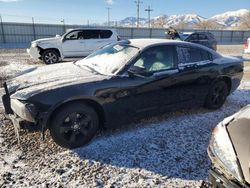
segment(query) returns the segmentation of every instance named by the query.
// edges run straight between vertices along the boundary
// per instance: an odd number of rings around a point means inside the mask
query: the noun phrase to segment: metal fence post
[[[134,28],[132,26],[131,31],[131,39],[133,39],[134,33]]]
[[[33,34],[34,40],[36,40],[36,33],[35,29],[34,18],[32,16],[32,20]]]
[[[233,35],[234,31],[231,31],[231,36],[230,34],[231,40],[229,41],[233,42]]]
[[[149,38],[152,38],[152,29],[151,27],[149,33],[150,31],[149,35]]]
[[[220,31],[220,43],[224,42],[223,41],[223,31]]]
[[[0,14],[0,20],[2,33],[3,43],[6,43],[5,35],[4,30],[3,21],[2,20],[2,16]]]

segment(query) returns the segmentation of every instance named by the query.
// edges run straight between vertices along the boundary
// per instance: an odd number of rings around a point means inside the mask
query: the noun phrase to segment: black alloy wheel
[[[50,128],[51,135],[55,142],[59,145],[66,148],[76,148],[88,143],[94,136],[98,130],[99,125],[98,127],[99,122],[98,121],[98,117],[94,109],[84,104],[79,104],[73,103],[75,104],[67,105],[61,110],[57,113],[52,121]]]
[[[206,107],[209,109],[219,109],[224,103],[227,97],[228,93],[228,87],[226,82],[224,81],[218,81],[213,84],[213,85],[210,89],[206,99],[205,106]]]

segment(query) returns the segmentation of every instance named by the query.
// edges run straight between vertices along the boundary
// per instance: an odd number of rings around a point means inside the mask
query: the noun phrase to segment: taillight
[[[245,45],[245,49],[248,49],[249,44],[249,40],[246,40]]]
[[[119,35],[117,35],[117,41],[120,41],[121,39]]]

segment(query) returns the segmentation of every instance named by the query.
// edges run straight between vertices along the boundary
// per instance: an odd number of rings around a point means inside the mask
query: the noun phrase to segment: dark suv
[[[191,33],[184,33],[180,35],[182,40],[189,42],[200,44],[208,47],[216,51],[217,49],[217,42],[213,34],[209,32],[195,32]]]

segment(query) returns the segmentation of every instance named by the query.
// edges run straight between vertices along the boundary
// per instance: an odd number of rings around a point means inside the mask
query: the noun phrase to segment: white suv
[[[72,29],[67,32],[62,36],[57,35],[55,38],[40,39],[32,42],[30,49],[27,49],[27,51],[32,58],[43,60],[46,64],[52,64],[64,59],[67,58],[83,57],[88,55],[95,50],[110,43],[117,42],[120,38],[115,29],[111,29],[81,28],[79,29]]]
[[[244,51],[244,53],[248,54],[246,53],[250,53],[250,39],[249,37],[246,41]]]

